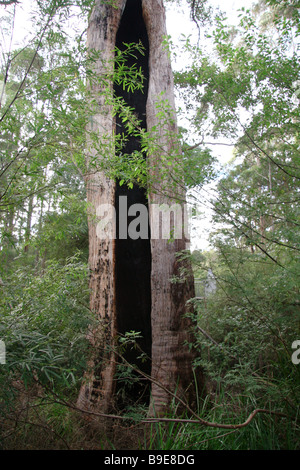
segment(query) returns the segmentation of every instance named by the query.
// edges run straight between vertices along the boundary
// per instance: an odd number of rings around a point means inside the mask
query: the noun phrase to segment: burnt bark
[[[157,150],[153,149],[147,156],[149,171],[149,191],[146,199],[145,190],[136,186],[130,190],[107,178],[104,172],[88,171],[86,179],[87,196],[90,209],[89,226],[89,261],[91,272],[91,296],[90,305],[99,320],[99,327],[93,330],[90,338],[94,354],[78,399],[79,406],[90,408],[94,407],[106,413],[113,407],[116,388],[115,376],[118,359],[116,352],[117,334],[132,330],[143,332],[140,346],[151,359],[144,365],[138,364],[146,374],[151,373],[151,401],[148,414],[163,414],[168,408],[172,398],[167,389],[191,403],[195,397],[193,362],[194,354],[187,344],[192,342],[191,321],[187,316],[187,301],[194,296],[194,286],[191,266],[178,260],[178,253],[186,249],[187,241],[184,236],[172,241],[153,237],[149,240],[115,239],[100,239],[96,234],[95,212],[99,204],[107,203],[116,206],[118,216],[120,194],[128,197],[128,205],[141,202],[149,208],[149,232],[155,233],[153,209],[157,204],[180,204],[184,213],[185,192],[183,183],[174,187],[173,179],[168,180],[168,172],[162,172],[164,156],[174,156],[174,166],[180,159],[180,151],[177,134],[172,72],[168,54],[163,45],[163,40],[167,33],[165,23],[165,12],[162,0],[116,0],[113,6],[97,0],[91,16],[88,31],[88,47],[101,53],[94,70],[98,77],[104,76],[112,66],[115,45],[121,48],[123,42],[143,42],[145,54],[138,65],[142,67],[146,82],[143,92],[128,93],[115,86],[114,90],[117,95],[123,97],[127,104],[134,108],[142,126],[158,140]],[[115,132],[122,132],[122,122],[112,118],[112,108],[106,103],[100,80],[91,84],[95,112],[88,126],[87,137],[91,132],[97,132],[100,140],[112,140]],[[162,93],[168,104],[170,116],[162,125],[156,107]],[[91,160],[106,158],[104,154],[100,156],[90,140],[88,148],[87,166]],[[139,140],[129,138],[123,151],[129,153],[139,149]],[[171,278],[180,274],[183,267],[188,274],[180,283],[172,283]],[[198,372],[197,381],[202,385],[202,373]],[[127,360],[136,362],[136,357],[128,355]]]
[[[147,374],[151,374],[151,351],[152,345],[151,322],[151,255],[150,238],[145,239],[141,238],[135,239],[119,237],[119,221],[122,209],[119,203],[121,197],[126,197],[127,207],[137,204],[148,206],[147,196],[144,188],[135,185],[130,189],[125,185],[120,186],[117,181],[116,187],[115,200],[117,227],[116,249],[115,254],[116,259],[115,270],[116,289],[115,296],[118,333],[123,335],[129,331],[140,332],[142,337],[137,340],[137,347],[147,356],[142,360],[136,359],[139,355],[135,349],[127,348],[124,354],[126,360],[136,365],[140,369]],[[139,128],[147,129],[146,118],[146,108],[148,93],[149,71],[149,44],[147,32],[142,13],[142,4],[140,0],[131,0],[126,3],[116,37],[116,47],[120,50],[126,50],[125,44],[142,44],[143,53],[135,52],[134,57],[128,57],[127,66],[133,66],[142,71],[144,79],[143,89],[137,89],[132,92],[124,89],[122,85],[114,86],[116,97],[123,98],[127,105],[135,110],[135,116],[139,121]],[[133,400],[148,396],[149,392],[149,383],[139,379],[134,386],[130,386],[128,392]],[[140,140],[133,136],[128,136],[122,150],[126,155],[141,149]],[[117,134],[127,133],[121,119],[117,116],[116,123],[116,130]],[[128,217],[127,224],[127,232],[130,223],[135,217]],[[123,395],[126,394],[126,388],[121,382],[120,385],[123,389]]]

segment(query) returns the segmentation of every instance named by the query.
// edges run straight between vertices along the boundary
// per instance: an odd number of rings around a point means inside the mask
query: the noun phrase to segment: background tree
[[[251,390],[259,405],[283,409],[292,416],[298,410],[294,399],[299,393],[299,374],[291,359],[291,345],[298,336],[299,306],[297,298],[299,291],[299,262],[298,211],[297,203],[299,190],[299,102],[296,98],[294,85],[299,75],[298,44],[299,22],[292,4],[284,8],[276,2],[262,2],[252,11],[241,10],[239,26],[231,27],[221,15],[216,16],[216,26],[209,34],[207,40],[212,41],[214,54],[208,56],[203,49],[186,42],[194,61],[190,68],[176,75],[176,82],[187,104],[194,113],[190,123],[203,142],[232,144],[234,150],[232,159],[218,176],[215,187],[206,187],[204,193],[193,194],[200,204],[207,204],[213,211],[213,228],[210,239],[212,251],[195,260],[197,277],[204,277],[211,269],[217,282],[217,290],[205,300],[197,301],[200,322],[199,339],[207,345],[200,362],[220,394],[227,383],[226,394],[235,389]]]

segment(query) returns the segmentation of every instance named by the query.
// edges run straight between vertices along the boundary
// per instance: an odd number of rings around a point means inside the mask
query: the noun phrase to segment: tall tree
[[[192,270],[184,262],[179,260],[178,253],[186,249],[186,237],[165,240],[152,235],[157,232],[157,222],[153,216],[154,206],[177,204],[184,214],[185,191],[183,181],[176,179],[177,165],[181,157],[177,135],[172,72],[168,54],[164,41],[166,35],[165,12],[162,0],[118,0],[114,2],[104,2],[97,0],[89,20],[88,35],[88,48],[95,58],[90,85],[92,114],[87,129],[88,148],[86,185],[89,208],[89,261],[91,272],[90,288],[91,294],[90,307],[99,318],[99,328],[90,335],[94,353],[77,401],[81,407],[94,408],[107,413],[113,404],[116,390],[115,374],[118,361],[117,336],[132,330],[142,333],[139,345],[150,360],[141,363],[132,355],[126,356],[129,362],[136,363],[145,375],[152,374],[150,414],[164,413],[172,398],[170,391],[191,401],[195,391],[193,365],[194,356],[188,345],[191,341],[191,322],[185,315],[187,301],[194,296]],[[97,236],[97,209],[105,204],[116,209],[118,222],[124,215],[119,196],[126,196],[128,205],[141,204],[149,208],[149,226],[152,237],[142,237],[135,240],[122,236],[102,238]],[[133,165],[133,158],[147,148],[146,165],[148,169],[146,181],[148,192],[137,184],[124,185],[122,181],[114,181],[101,169],[111,153],[117,154],[119,160],[129,155],[129,167]],[[125,50],[128,44],[135,44],[137,48],[125,65],[121,64],[117,72],[140,73],[144,86],[134,88],[124,85],[120,87],[118,79],[114,78],[114,66],[120,51]],[[180,283],[171,283],[172,278],[181,276],[183,268],[186,274]],[[124,144],[121,150],[117,144],[122,139]],[[203,383],[200,371],[197,378]],[[125,109],[133,111],[127,115]],[[115,119],[116,108],[118,102],[118,111]]]

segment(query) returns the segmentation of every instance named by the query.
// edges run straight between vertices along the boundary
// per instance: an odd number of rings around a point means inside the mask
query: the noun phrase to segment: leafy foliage
[[[7,363],[0,371],[1,375],[2,391],[14,380],[22,380],[26,385],[36,381],[46,387],[56,391],[66,388],[77,387],[86,364],[88,343],[85,337],[87,328],[92,320],[88,307],[87,269],[85,265],[78,261],[78,256],[73,256],[64,266],[54,261],[48,263],[43,276],[36,276],[29,267],[18,267],[11,276],[6,278],[1,287],[1,337],[5,338],[7,353]]]
[[[197,336],[202,353],[197,364],[202,366],[211,380],[210,385],[216,396],[226,394],[228,406],[243,395],[254,398],[258,407],[282,410],[289,416],[297,417],[300,379],[298,366],[292,363],[292,343],[299,335],[299,239],[298,228],[299,212],[297,204],[299,189],[299,103],[296,99],[294,83],[299,75],[299,29],[295,14],[278,6],[269,8],[263,2],[252,12],[241,9],[239,27],[232,28],[221,15],[217,17],[215,29],[208,35],[214,46],[214,54],[209,57],[202,49],[187,42],[187,47],[193,58],[192,67],[177,74],[176,81],[193,116],[190,122],[205,141],[227,139],[234,147],[233,159],[222,171],[210,196],[214,226],[210,236],[211,251],[199,253],[195,262],[196,277],[204,279],[210,269],[217,283],[214,292],[194,301],[198,313]]]

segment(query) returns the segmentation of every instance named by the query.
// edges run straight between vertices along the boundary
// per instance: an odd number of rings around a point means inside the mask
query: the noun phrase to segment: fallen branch
[[[258,413],[278,416],[287,418],[287,415],[283,413],[264,409],[255,409],[244,422],[237,424],[230,424],[216,423],[205,420],[200,417],[192,410],[188,404],[174,393],[172,392],[159,382],[152,377],[145,373],[135,366],[131,365],[123,356],[117,353],[127,365],[144,377],[164,390],[181,404],[185,407],[185,409],[196,419],[182,418],[174,418],[152,417],[141,419],[125,416],[101,413],[89,410],[82,409],[75,405],[64,401],[64,400],[59,399],[58,403],[67,406],[75,411],[108,419],[129,420],[141,423],[139,424],[164,423],[180,423],[199,424],[207,427],[236,430],[243,428],[250,424]]]
[[[194,424],[198,424],[203,425],[208,427],[226,429],[237,430],[245,427],[250,424],[257,414],[270,414],[282,417],[288,417],[283,413],[282,413],[265,409],[255,409],[243,423],[235,424],[229,424],[215,423],[204,420],[198,416],[198,419],[178,418],[169,418],[157,417],[141,419],[130,417],[117,415],[101,413],[95,411],[87,410],[80,408],[75,405],[68,403],[64,401],[58,400],[57,403],[66,406],[75,411],[86,414],[108,419],[112,419],[126,421],[133,421],[138,422],[141,424],[164,423],[173,423]]]
[[[162,384],[149,375],[142,371],[137,366],[130,364],[117,350],[116,353],[124,362],[127,365],[140,375],[161,388],[181,404],[195,419],[183,418],[174,418],[152,417],[141,419],[131,417],[112,414],[108,414],[80,408],[78,406],[63,400],[54,393],[57,397],[56,402],[69,408],[74,410],[74,411],[107,419],[113,419],[117,420],[138,422],[139,424],[164,423],[185,423],[202,425],[207,427],[234,430],[242,429],[250,424],[257,414],[267,414],[287,418],[286,414],[280,412],[258,408],[253,411],[244,422],[236,424],[215,423],[203,419],[195,412],[191,408],[184,400],[168,389]]]

